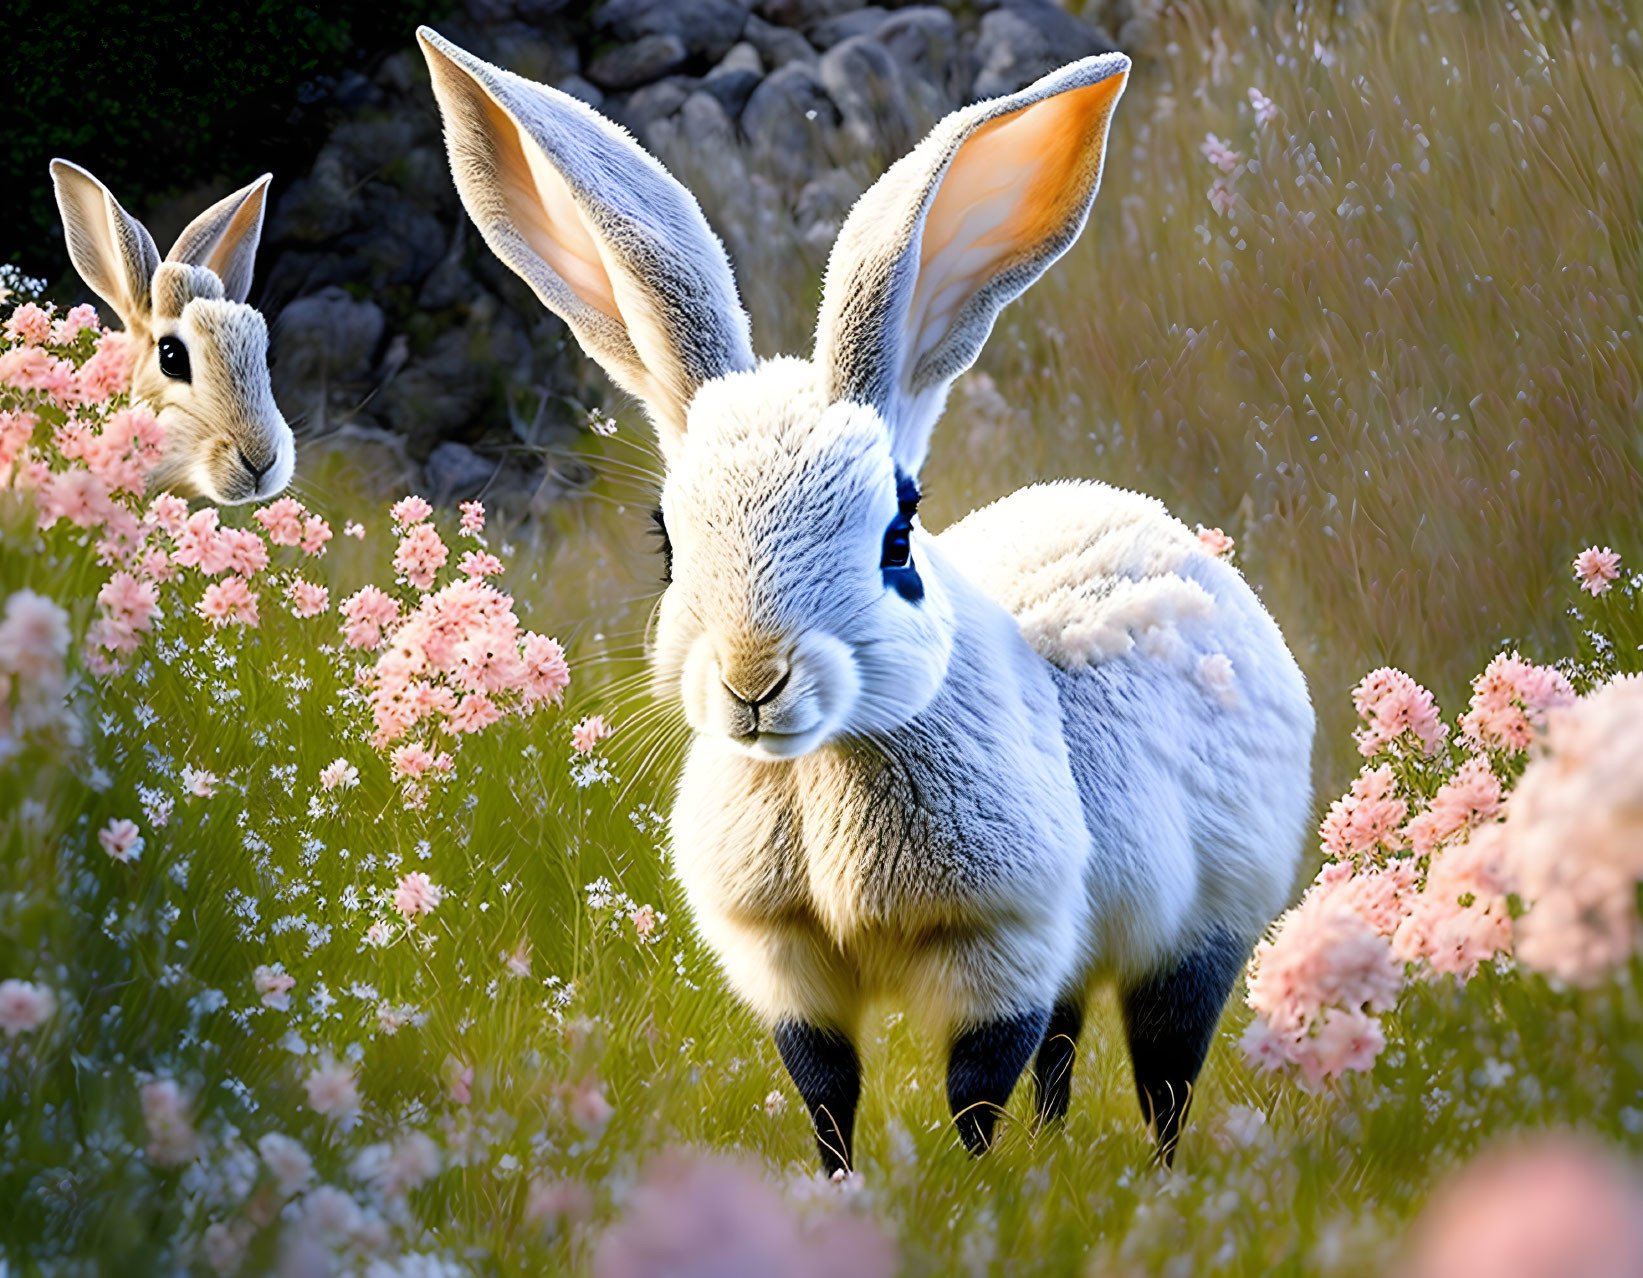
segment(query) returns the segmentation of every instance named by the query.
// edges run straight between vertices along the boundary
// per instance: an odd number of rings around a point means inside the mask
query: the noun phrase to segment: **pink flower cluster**
[[[1547,710],[1572,703],[1576,696],[1566,676],[1551,667],[1534,665],[1515,653],[1497,655],[1473,682],[1471,709],[1460,720],[1464,737],[1478,747],[1516,752],[1529,748],[1535,729],[1545,723]]]
[[[1618,677],[1572,705],[1550,711],[1542,748],[1529,762],[1512,795],[1507,819],[1500,829],[1502,876],[1530,907],[1518,923],[1517,958],[1526,965],[1570,983],[1589,984],[1624,964],[1643,942],[1637,905],[1638,884],[1643,881],[1643,675]]]
[[[1582,588],[1594,596],[1605,592],[1618,577],[1620,556],[1608,547],[1600,548],[1592,546],[1579,553],[1573,563],[1574,576]]]
[[[1352,691],[1354,707],[1367,726],[1355,735],[1359,751],[1364,757],[1370,757],[1400,741],[1413,739],[1427,756],[1433,754],[1447,737],[1447,727],[1442,722],[1432,694],[1404,672],[1391,667],[1382,667],[1366,675]]]
[[[323,554],[325,545],[333,536],[327,520],[309,512],[292,497],[282,497],[254,512],[253,517],[266,531],[269,542],[275,545],[298,546],[309,556]]]

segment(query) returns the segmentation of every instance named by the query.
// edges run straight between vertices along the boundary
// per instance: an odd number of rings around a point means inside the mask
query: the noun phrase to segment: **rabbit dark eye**
[[[664,583],[672,583],[673,550],[662,510],[658,505],[651,513],[652,531],[658,539],[659,544],[657,548],[662,556],[664,569]]]
[[[188,351],[182,340],[175,336],[169,335],[159,339],[158,346],[159,361],[161,372],[169,378],[186,382],[190,380],[191,372]]]
[[[897,481],[898,512],[887,527],[882,544],[881,569],[886,586],[895,590],[908,602],[917,603],[922,599],[924,592],[922,581],[912,563],[911,546],[912,517],[916,512],[920,494],[913,480],[898,472]]]

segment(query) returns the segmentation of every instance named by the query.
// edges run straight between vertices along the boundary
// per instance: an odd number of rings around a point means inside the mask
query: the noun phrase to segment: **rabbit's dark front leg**
[[[1211,933],[1189,954],[1121,991],[1121,1004],[1141,1110],[1157,1143],[1157,1157],[1166,1167],[1172,1163],[1179,1134],[1192,1098],[1192,1092],[1226,1000],[1252,947],[1219,930]]]
[[[823,1168],[829,1174],[850,1168],[853,1125],[860,1089],[860,1067],[854,1044],[846,1034],[798,1021],[783,1021],[776,1026],[774,1036],[781,1058],[807,1106],[813,1122]]]
[[[957,1034],[950,1049],[947,1084],[948,1098],[960,1139],[972,1154],[984,1153],[991,1145],[995,1124],[1024,1068],[1041,1044],[1049,1018],[1049,1009],[1039,1008],[972,1026]]]
[[[1082,994],[1062,996],[1052,1011],[1034,1065],[1037,1111],[1040,1124],[1056,1122],[1064,1118],[1069,1108],[1072,1074],[1077,1055],[1077,1043],[1085,1017]]]

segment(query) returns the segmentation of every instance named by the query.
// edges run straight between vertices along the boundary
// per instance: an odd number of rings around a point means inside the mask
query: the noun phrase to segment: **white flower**
[[[56,1009],[56,997],[51,988],[16,979],[8,979],[0,983],[0,1028],[10,1040],[20,1033],[36,1030],[48,1020]]]
[[[352,788],[358,785],[359,775],[358,768],[340,756],[320,772],[319,779],[321,786],[326,790],[341,788]]]
[[[302,1189],[313,1176],[313,1162],[301,1144],[289,1137],[279,1133],[267,1133],[258,1140],[258,1150],[275,1179],[282,1194],[288,1197]]]

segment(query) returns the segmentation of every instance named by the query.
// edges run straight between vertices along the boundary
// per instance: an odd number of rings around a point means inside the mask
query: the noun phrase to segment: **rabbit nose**
[[[270,458],[263,466],[259,467],[254,464],[251,459],[243,449],[237,449],[239,460],[243,466],[253,479],[253,491],[261,487],[262,478],[267,474],[274,464],[274,459]]]
[[[789,683],[792,667],[784,661],[732,672],[727,670],[721,670],[721,683],[733,698],[754,711],[775,699]]]

